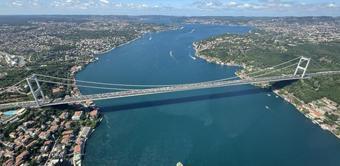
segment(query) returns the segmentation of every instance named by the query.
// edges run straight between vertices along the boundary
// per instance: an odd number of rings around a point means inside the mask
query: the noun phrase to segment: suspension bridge
[[[87,81],[63,78],[48,76],[39,74],[35,74],[8,88],[12,88],[26,82],[34,99],[33,101],[28,101],[0,104],[0,109],[8,109],[25,107],[26,108],[30,107],[31,108],[51,106],[66,104],[78,103],[91,100],[92,101],[111,99],[124,98],[128,97],[149,95],[167,93],[203,89],[242,85],[249,84],[270,83],[282,81],[308,79],[313,77],[340,74],[340,71],[325,71],[310,73],[306,73],[311,60],[310,58],[303,57],[299,57],[268,68],[247,74],[247,77],[240,79],[237,77],[232,77],[209,81],[194,83],[163,85],[137,85],[119,84],[96,82]],[[46,98],[40,83],[44,83],[67,86],[75,86],[85,88],[90,88],[106,90],[112,91],[103,93],[86,95],[77,95],[66,98],[61,98],[52,100]],[[285,71],[293,67],[292,74],[277,74],[281,71]]]

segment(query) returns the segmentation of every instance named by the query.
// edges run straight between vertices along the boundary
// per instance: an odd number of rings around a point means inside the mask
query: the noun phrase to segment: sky
[[[0,15],[40,15],[49,14],[68,15],[72,14],[79,15],[87,14],[104,15],[164,15],[187,16],[340,16],[340,0],[263,0],[0,0]]]

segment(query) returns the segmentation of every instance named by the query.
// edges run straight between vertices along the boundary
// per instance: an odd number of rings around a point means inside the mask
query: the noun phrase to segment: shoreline
[[[322,130],[329,131],[331,134],[340,139],[340,135],[337,134],[330,129],[321,124],[317,121],[304,112],[303,108],[305,103],[301,100],[292,94],[287,92],[286,93],[288,94],[283,94],[278,90],[272,90],[273,93],[280,97],[285,101],[289,103],[294,106],[297,111],[304,115],[304,117],[305,117],[312,121],[312,123],[317,124]],[[241,69],[235,72],[235,75],[241,79],[243,79],[247,78],[247,76],[242,74],[245,68],[246,69],[247,69],[246,65],[242,65],[230,62],[228,62],[226,63],[219,59],[214,57],[209,57],[199,54],[199,50],[197,47],[199,46],[195,43],[193,43],[193,47],[195,51],[195,56],[204,60],[209,63],[212,63],[223,66],[228,66],[241,67],[244,69]],[[253,86],[258,86],[264,89],[267,84],[261,84],[257,85],[257,84]],[[298,101],[302,104],[299,104],[295,103],[292,99],[288,98],[291,97]]]
[[[101,51],[97,51],[99,52],[94,53],[94,56],[102,56],[100,55],[105,54],[115,49],[131,43],[143,37],[145,34],[142,35],[137,37],[131,40],[129,40],[126,42],[118,45],[107,50]]]
[[[211,63],[217,64],[223,66],[240,67],[245,68],[245,66],[243,65],[238,64],[231,62],[224,62],[221,60],[217,58],[212,57],[208,57],[204,55],[199,54],[199,49],[197,48],[198,46],[195,41],[192,45],[195,52],[195,56],[206,61],[206,62]]]
[[[123,46],[128,44],[141,38],[144,34],[141,36],[139,36],[133,39],[119,45],[115,47],[112,47],[112,48],[105,51],[99,52],[94,54],[93,57],[96,59],[94,60],[92,59],[84,64],[76,65],[74,66],[77,66],[77,70],[75,71],[70,70],[71,74],[70,75],[71,79],[76,80],[76,74],[84,69],[85,69],[86,66],[98,60],[98,57],[115,49]],[[95,130],[100,124],[103,118],[103,115],[100,116],[102,116],[99,121],[97,125],[93,128],[91,126],[91,131],[89,135],[85,138],[84,146],[82,147],[84,152],[85,153],[81,155],[80,159],[80,163],[83,163],[83,159],[86,153],[86,151],[87,143],[91,136],[95,131]],[[74,96],[78,96],[81,95],[80,89],[79,88],[75,82],[74,84],[74,88],[72,88],[70,93]],[[92,102],[94,101],[90,101],[94,104],[92,106],[95,107],[99,108],[98,110],[100,110],[100,108],[101,107],[97,107],[97,105]],[[83,101],[81,105],[85,105]],[[91,106],[89,106],[85,108],[90,108]],[[74,155],[72,158],[72,162],[74,157]],[[101,114],[100,111],[98,112]]]
[[[97,61],[99,57],[114,50],[115,49],[124,46],[133,42],[137,40],[142,38],[144,36],[149,33],[158,33],[162,31],[155,31],[157,32],[152,32],[142,33],[142,35],[140,35],[133,39],[125,42],[109,49],[104,51],[100,51],[96,53],[93,54],[93,58],[89,61],[83,64],[78,65],[74,65],[77,66],[77,70],[75,71],[70,71],[71,73],[70,75],[71,79],[76,80],[76,74],[84,69],[85,69],[86,66]],[[100,119],[97,125],[93,128],[91,128],[91,132],[86,138],[86,140],[83,148],[84,150],[84,155],[83,153],[80,161],[82,164],[83,160],[83,156],[85,156],[87,140],[90,139],[91,135],[94,133],[96,128],[100,125],[103,118],[104,118],[102,113],[102,116]],[[80,89],[78,88],[77,84],[74,84],[74,88],[71,90],[71,94],[75,96],[77,96],[81,95]],[[90,101],[93,103],[93,107],[95,107],[99,108],[100,111],[100,107],[97,107],[93,101]],[[89,105],[88,109],[90,107]],[[170,30],[172,30],[171,28]],[[82,103],[84,103],[83,101]]]

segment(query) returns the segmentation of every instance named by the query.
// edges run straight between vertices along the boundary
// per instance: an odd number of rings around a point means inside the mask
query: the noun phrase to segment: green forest
[[[256,31],[245,35],[233,35],[229,34],[208,39],[199,43],[204,43],[218,39],[226,39],[211,48],[202,50],[199,54],[209,57],[214,57],[226,62],[233,61],[238,64],[246,64],[247,66],[251,66],[257,69],[261,69],[287,61],[297,57],[303,56],[311,58],[312,60],[307,72],[313,72],[333,70],[340,70],[340,42],[338,41],[319,43],[314,43],[302,41],[295,41],[289,36],[281,36],[277,34],[262,32],[264,31]],[[326,97],[340,104],[340,76],[327,76],[325,77],[321,77],[298,81],[284,87],[283,89],[288,91],[307,103],[321,98]]]

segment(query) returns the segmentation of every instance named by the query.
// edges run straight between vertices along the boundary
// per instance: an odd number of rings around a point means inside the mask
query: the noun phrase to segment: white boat
[[[196,57],[195,57],[191,55],[190,54],[190,58],[193,58],[191,59],[196,60]]]
[[[268,97],[272,96],[270,95],[272,94],[267,94]]]
[[[268,111],[270,108],[269,106],[265,106],[265,107]]]
[[[172,58],[173,57],[173,53],[174,52],[170,51],[169,54]]]
[[[180,162],[179,162],[175,165],[178,166],[185,166]]]
[[[195,29],[193,29],[188,33],[192,33],[195,32]]]
[[[152,37],[150,35],[149,40],[152,40]]]

